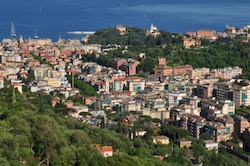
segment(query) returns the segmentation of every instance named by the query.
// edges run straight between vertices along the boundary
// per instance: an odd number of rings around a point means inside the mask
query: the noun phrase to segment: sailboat
[[[15,27],[13,21],[11,24],[11,35],[12,37],[16,37]]]
[[[37,39],[40,37],[37,35],[37,30],[35,28],[35,33],[34,38]]]

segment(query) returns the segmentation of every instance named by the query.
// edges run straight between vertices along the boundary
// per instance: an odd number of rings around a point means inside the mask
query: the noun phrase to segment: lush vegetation
[[[76,77],[74,77],[74,86],[80,90],[81,92],[81,94],[88,96],[93,96],[97,95],[97,94],[93,87],[81,80]],[[72,82],[72,76],[68,75],[66,76],[69,82]]]
[[[39,61],[41,65],[42,64],[46,64],[51,67],[53,68],[53,65],[51,63],[47,62],[39,56],[35,55],[37,54],[31,53],[30,53],[34,58],[35,59]]]
[[[160,161],[149,155],[143,157],[133,156],[129,156],[130,149],[133,145],[133,143],[123,135],[104,129],[93,128],[85,125],[74,119],[66,118],[60,114],[55,114],[54,108],[50,105],[51,97],[42,93],[35,94],[27,91],[23,96],[16,91],[16,102],[12,103],[12,89],[6,89],[0,90],[0,131],[0,165],[21,165],[21,163],[26,163],[26,165],[36,165],[43,162],[45,166],[48,161],[52,165],[132,165],[147,165],[147,163],[153,163],[150,165],[161,165]],[[112,145],[115,150],[119,151],[119,153],[113,157],[106,159],[98,153],[95,147],[95,143],[98,143],[102,145]]]
[[[105,127],[102,129],[82,124],[77,120],[65,117],[64,114],[60,114],[60,105],[57,105],[54,109],[51,105],[51,101],[52,97],[43,93],[32,93],[28,91],[23,94],[19,94],[15,89],[16,96],[16,100],[13,100],[13,88],[5,88],[0,91],[0,165],[19,165],[23,164],[30,165],[94,165],[122,165],[126,166],[133,165],[192,165],[191,160],[186,157],[186,153],[190,151],[189,149],[181,149],[171,143],[170,145],[153,144],[150,138],[135,137],[132,141],[122,134],[112,131]],[[210,152],[206,151],[203,146],[194,144],[190,152],[196,156],[203,157],[206,165],[213,165],[215,160],[218,165],[244,165],[244,163],[235,159],[227,154]],[[103,145],[112,145],[114,149],[114,157],[105,158],[96,150],[95,145],[97,143]],[[170,155],[163,161],[156,159],[153,155]],[[162,130],[165,135],[170,131]],[[177,130],[176,132],[185,134],[184,132]]]
[[[239,66],[243,68],[244,76],[246,78],[250,78],[250,70],[249,66],[250,62],[249,56],[250,48],[250,42],[246,43],[242,42],[243,38],[236,37],[235,39],[227,38],[220,38],[216,41],[211,43],[207,40],[202,40],[202,46],[194,47],[189,48],[191,49],[185,49],[182,43],[182,37],[179,35],[166,32],[161,32],[161,35],[154,37],[145,35],[145,30],[140,30],[137,28],[128,28],[128,34],[126,35],[120,36],[118,30],[109,28],[109,29],[97,31],[97,33],[90,37],[90,43],[111,44],[120,44],[121,48],[114,51],[110,51],[107,55],[103,55],[98,58],[89,58],[95,61],[102,65],[110,66],[112,61],[114,57],[131,58],[139,60],[141,64],[138,68],[139,73],[146,72],[153,73],[153,69],[157,63],[157,59],[160,57],[165,57],[168,61],[168,65],[189,64],[195,68],[202,67],[208,67],[212,69],[217,68],[221,68],[231,66]],[[138,53],[146,53],[146,58],[140,58]],[[128,46],[128,52],[122,53],[126,46]],[[92,57],[95,55],[91,55]]]
[[[146,36],[146,30],[140,29],[136,27],[127,27],[127,34],[125,35],[120,35],[120,33],[118,29],[112,28],[107,29],[99,30],[90,38],[89,43],[108,45],[117,44],[123,46],[130,46],[134,48],[135,49],[140,49],[145,47],[143,46],[153,46],[160,45],[165,43],[174,42],[172,43],[180,42],[180,41],[173,38],[172,33],[161,31],[162,35],[161,35],[156,38],[152,36]]]

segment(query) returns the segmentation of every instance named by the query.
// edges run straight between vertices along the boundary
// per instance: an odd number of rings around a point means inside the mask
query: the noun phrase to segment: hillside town
[[[63,104],[71,110],[65,117],[69,116],[79,120],[83,123],[98,127],[104,125],[111,126],[120,123],[132,128],[139,119],[148,117],[189,131],[193,138],[199,140],[202,135],[207,134],[211,139],[204,141],[204,146],[209,150],[218,150],[220,142],[227,142],[228,146],[237,146],[230,141],[237,136],[241,139],[239,146],[250,152],[250,124],[248,119],[236,113],[237,108],[250,106],[250,82],[240,77],[244,71],[240,66],[230,66],[222,68],[195,68],[188,64],[169,65],[170,60],[163,57],[157,58],[158,64],[154,68],[154,72],[146,76],[139,75],[137,69],[141,62],[135,58],[125,58],[117,57],[113,59],[111,66],[104,66],[92,61],[84,61],[83,57],[90,54],[95,54],[97,58],[103,56],[111,51],[122,47],[118,45],[86,44],[88,37],[84,38],[84,42],[78,39],[65,40],[60,38],[55,43],[50,39],[24,39],[21,35],[19,39],[3,39],[0,43],[0,89],[7,87],[14,87],[21,93],[28,91],[35,93],[45,93],[53,96],[51,103],[54,108],[59,104]],[[188,49],[201,46],[201,39],[205,38],[211,42],[216,41],[218,37],[233,38],[237,36],[242,36],[242,42],[249,42],[250,34],[248,34],[249,26],[237,29],[233,27],[227,26],[224,32],[217,32],[213,30],[200,30],[182,35],[184,48]],[[106,157],[113,155],[113,147],[96,145],[98,151]],[[156,135],[151,138],[154,143],[170,144],[170,138],[163,135]],[[148,131],[139,128],[134,132],[127,132],[126,136],[131,139],[136,136],[144,136]],[[192,141],[185,138],[179,138],[176,142],[179,147],[190,147]],[[152,24],[146,35],[158,36],[162,33]],[[120,31],[120,36],[128,33],[125,26],[119,25],[114,28]],[[159,129],[159,123],[151,121],[144,125]],[[122,114],[122,119],[113,119],[108,117],[113,114]],[[146,59],[147,55],[142,52],[137,56]],[[85,89],[80,89],[80,82],[84,83]],[[123,53],[127,52],[125,47]]]

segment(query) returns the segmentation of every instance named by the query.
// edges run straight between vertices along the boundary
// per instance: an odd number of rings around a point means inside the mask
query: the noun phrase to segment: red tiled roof
[[[113,150],[112,146],[105,146],[101,148],[102,152],[113,151]]]

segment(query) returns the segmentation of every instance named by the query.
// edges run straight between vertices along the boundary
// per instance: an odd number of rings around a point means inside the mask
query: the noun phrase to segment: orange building
[[[28,66],[40,66],[40,61],[36,60],[32,60],[28,62]]]
[[[198,39],[199,37],[202,38],[209,37],[213,37],[216,33],[216,31],[214,30],[199,30],[198,29],[197,34]]]
[[[156,67],[155,68],[154,70],[155,76],[159,77],[168,76],[177,75],[188,74],[188,70],[189,71],[193,69],[193,67],[189,65],[185,65],[181,66],[172,67],[165,65],[160,65]]]
[[[173,68],[169,66],[164,65],[160,65],[156,67],[155,66],[154,72],[155,76],[160,77],[173,75]]]
[[[173,68],[173,74],[176,75],[188,74],[188,70],[189,71],[193,69],[193,67],[189,65],[184,65],[182,66],[177,66]]]

